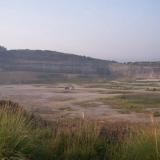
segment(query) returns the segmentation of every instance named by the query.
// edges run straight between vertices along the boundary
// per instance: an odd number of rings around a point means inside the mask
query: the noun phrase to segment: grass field
[[[158,92],[157,94],[155,93],[150,94],[142,93],[133,93],[131,94],[122,94],[122,95],[109,98],[104,98],[100,99],[104,104],[108,104],[115,108],[122,110],[127,113],[128,112],[147,112],[152,111],[152,109],[156,110],[160,109],[160,95]],[[157,113],[156,111],[155,114]],[[148,110],[149,109],[151,110]]]
[[[64,121],[58,121],[52,124],[47,123],[28,113],[19,105],[8,101],[4,101],[0,103],[0,159],[17,160],[136,160],[156,160],[160,159],[160,128],[159,124],[155,120],[151,114],[151,118],[150,123],[145,124],[141,123],[136,124],[130,123],[123,123],[119,122],[113,123],[103,123],[87,119],[67,119]]]

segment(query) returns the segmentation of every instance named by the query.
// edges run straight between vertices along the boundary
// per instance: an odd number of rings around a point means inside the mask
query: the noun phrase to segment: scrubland
[[[76,85],[74,90],[66,92],[62,84],[56,84],[56,87],[52,85],[27,85],[20,85],[0,86],[0,98],[6,100],[0,100],[0,159],[9,160],[160,160],[160,126],[159,122],[160,110],[160,94],[159,90],[160,86],[159,82],[144,82],[139,81],[137,82],[115,82],[105,83]]]

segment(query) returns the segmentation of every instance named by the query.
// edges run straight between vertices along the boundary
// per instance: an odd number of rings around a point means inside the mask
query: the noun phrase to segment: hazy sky
[[[40,49],[44,49],[60,51],[107,59],[127,61],[142,60],[160,60],[160,0],[0,0],[0,43],[10,49],[21,48]]]

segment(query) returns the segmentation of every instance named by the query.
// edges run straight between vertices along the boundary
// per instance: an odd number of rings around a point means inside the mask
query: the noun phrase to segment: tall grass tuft
[[[152,114],[151,117],[151,123],[146,126],[143,128],[139,128],[137,129],[137,133],[135,136],[131,137],[126,141],[122,151],[121,154],[124,155],[120,158],[123,160],[160,160],[160,130],[159,126],[154,120],[154,118]]]
[[[77,160],[82,159],[86,160],[95,159],[105,159],[106,155],[106,143],[104,139],[99,136],[99,130],[98,126],[96,122],[92,122],[85,120],[77,120],[73,121],[69,120],[68,121],[62,124],[62,126],[59,126],[56,132],[55,137],[55,144],[54,142],[56,153],[57,151],[57,157],[59,153],[59,155],[62,159],[71,160]]]
[[[12,108],[14,105],[12,107],[12,104],[7,102],[5,105],[5,103],[1,104],[0,109],[0,159],[8,159],[12,160],[17,159],[24,159],[25,155],[29,153],[32,146],[31,133],[32,133],[31,128],[32,128],[31,125],[32,125],[30,121],[28,121],[28,118],[24,116],[24,113],[20,107],[18,108],[17,106],[16,110]]]
[[[0,159],[9,160],[43,160],[41,159],[51,160],[53,159],[54,151],[53,152],[52,147],[50,144],[50,140],[51,141],[53,136],[52,131],[52,129],[47,128],[46,123],[39,118],[35,117],[34,116],[27,113],[23,108],[23,107],[16,103],[14,103],[10,101],[0,101]]]

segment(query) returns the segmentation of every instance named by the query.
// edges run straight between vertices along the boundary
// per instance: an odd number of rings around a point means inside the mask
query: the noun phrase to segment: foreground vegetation
[[[160,159],[160,129],[158,124],[154,120],[151,114],[151,123],[146,125],[144,124],[135,124],[113,123],[115,124],[107,123],[102,123],[89,120],[82,120],[78,119],[72,120],[58,121],[54,124],[50,124],[24,111],[22,107],[17,104],[8,101],[0,102],[0,159],[9,160],[145,160],[156,160]]]

